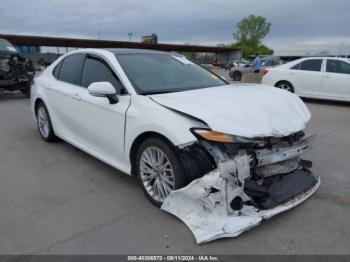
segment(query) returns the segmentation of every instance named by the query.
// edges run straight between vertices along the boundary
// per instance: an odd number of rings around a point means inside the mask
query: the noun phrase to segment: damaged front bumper
[[[253,150],[240,149],[235,156],[229,155],[217,146],[206,142],[201,143],[210,152],[217,164],[217,168],[202,177],[195,180],[185,187],[170,193],[163,203],[162,209],[178,217],[190,228],[199,244],[225,237],[234,237],[251,228],[256,226],[263,220],[285,211],[303,202],[316,191],[320,184],[320,178],[310,171],[304,161],[299,156],[311,148],[313,137],[308,137],[289,144],[284,142]]]

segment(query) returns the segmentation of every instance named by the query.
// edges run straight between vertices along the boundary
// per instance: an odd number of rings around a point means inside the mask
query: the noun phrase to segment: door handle
[[[332,78],[332,77],[328,75],[325,75],[322,77],[327,78]]]
[[[76,100],[80,101],[81,100],[81,96],[77,93],[75,93],[74,95],[73,93],[73,98]]]

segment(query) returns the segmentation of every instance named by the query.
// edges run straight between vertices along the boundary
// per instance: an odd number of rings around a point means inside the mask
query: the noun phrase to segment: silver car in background
[[[233,67],[230,68],[229,72],[229,76],[232,80],[237,81],[241,81],[243,74],[248,73],[252,73],[254,72],[254,68],[252,62],[250,64],[244,63],[239,63],[237,66],[234,62]],[[270,68],[278,66],[283,64],[283,62],[279,57],[273,56],[269,56],[267,57],[263,57],[262,60],[262,70],[265,68]]]

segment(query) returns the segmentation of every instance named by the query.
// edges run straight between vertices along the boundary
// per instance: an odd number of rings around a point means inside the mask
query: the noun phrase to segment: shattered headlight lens
[[[237,143],[252,144],[256,144],[263,145],[267,143],[266,141],[259,139],[246,138],[244,137],[226,134],[224,133],[214,131],[207,129],[191,129],[191,130],[196,136],[201,138],[205,140],[217,142],[228,143]]]

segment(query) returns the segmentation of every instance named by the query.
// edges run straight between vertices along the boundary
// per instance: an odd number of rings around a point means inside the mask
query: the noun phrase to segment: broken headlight
[[[252,144],[253,144],[262,146],[267,144],[267,141],[266,141],[259,139],[247,138],[239,136],[231,135],[219,132],[213,131],[209,129],[195,129],[195,128],[190,131],[197,137],[206,140],[215,142],[228,143]]]

